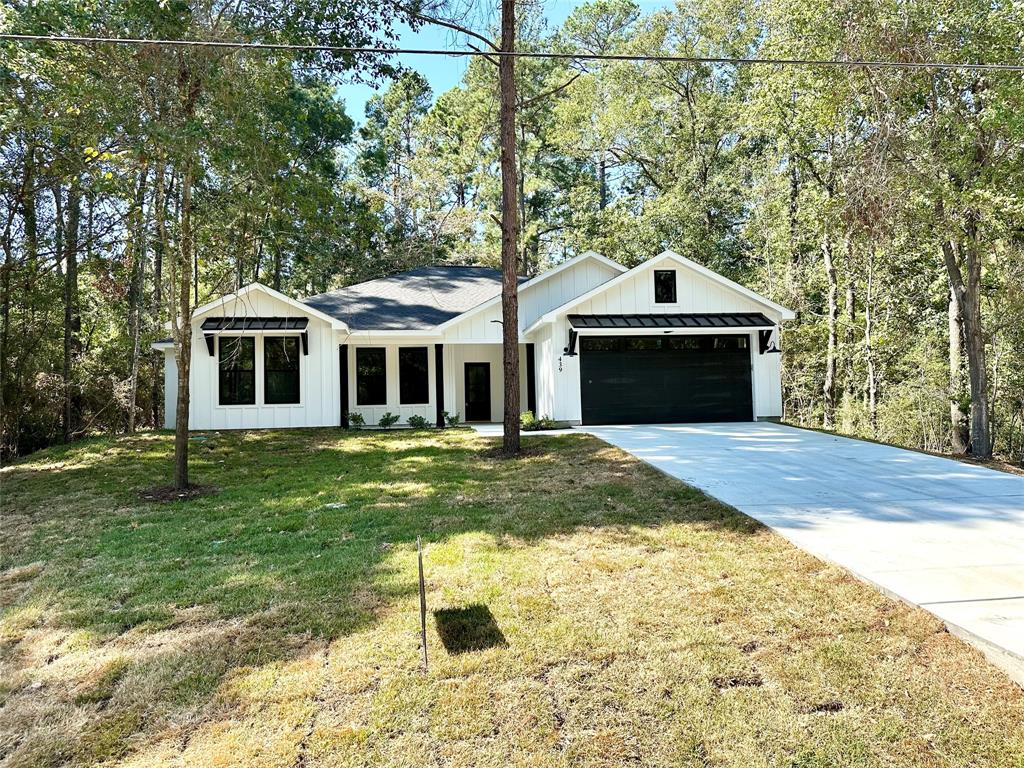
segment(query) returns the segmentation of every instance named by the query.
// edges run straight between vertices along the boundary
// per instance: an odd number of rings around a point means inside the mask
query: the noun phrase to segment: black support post
[[[535,362],[535,345],[532,343],[526,343],[526,364],[527,386],[527,397],[528,409],[536,417],[540,417],[536,410],[536,385]]]
[[[435,344],[435,388],[436,410],[436,426],[442,429],[445,425],[444,410],[444,376],[443,353],[443,344]]]
[[[349,398],[348,383],[349,379],[348,372],[348,346],[343,344],[339,346],[339,381],[340,403],[340,425],[345,428],[349,428],[348,409]]]

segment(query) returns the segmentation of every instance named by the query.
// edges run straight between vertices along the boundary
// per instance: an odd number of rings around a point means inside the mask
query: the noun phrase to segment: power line
[[[246,49],[312,53],[410,55],[461,57],[508,57],[528,59],[548,59],[578,61],[613,61],[642,62],[647,61],[692,64],[769,65],[788,66],[921,70],[948,70],[1024,72],[1024,64],[943,62],[935,61],[908,61],[824,59],[716,57],[684,56],[664,54],[608,54],[486,50],[451,50],[416,48],[360,47],[231,41],[175,40],[134,38],[12,34],[0,34],[0,41],[23,42],[44,42],[86,45],[93,44],[111,44],[141,46],[147,45],[190,48]]]

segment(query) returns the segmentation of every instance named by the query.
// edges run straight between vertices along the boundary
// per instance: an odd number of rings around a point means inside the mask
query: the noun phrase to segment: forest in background
[[[982,417],[995,454],[1018,461],[1024,456],[1024,74],[1009,72],[522,59],[517,63],[521,273],[532,274],[589,248],[631,266],[669,247],[798,311],[782,334],[786,420],[928,450],[965,452]],[[433,95],[423,77],[380,58],[258,51],[0,43],[0,243],[3,249],[0,310],[2,449],[7,457],[96,431],[130,431],[162,424],[162,360],[148,343],[168,334],[178,274],[189,272],[193,306],[255,279],[298,297],[428,263],[498,263],[500,238],[496,76],[488,61],[473,59],[459,88]],[[540,6],[520,7],[521,50],[694,56],[1021,63],[1024,58],[1024,10],[1018,3],[969,0],[864,3],[853,0],[702,0],[647,14],[627,0],[599,0],[579,7],[556,29],[545,24]],[[366,45],[394,40],[399,6],[333,0],[84,4],[47,0],[0,9],[4,31]],[[338,87],[355,78],[391,84],[369,102],[357,128]]]

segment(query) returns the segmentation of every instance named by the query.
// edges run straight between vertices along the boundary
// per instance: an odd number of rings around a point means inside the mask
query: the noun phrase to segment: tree
[[[517,25],[515,0],[500,0],[500,39],[497,44],[452,18],[441,18],[445,10],[443,5],[430,6],[425,12],[410,9],[410,15],[419,22],[436,24],[451,29],[485,44],[493,54],[487,59],[496,65],[499,100],[499,132],[501,183],[501,230],[502,318],[504,397],[503,450],[508,456],[520,453],[520,394],[518,296],[518,244],[519,238],[518,179],[516,160],[516,104],[515,57],[510,55],[516,51],[515,37]]]

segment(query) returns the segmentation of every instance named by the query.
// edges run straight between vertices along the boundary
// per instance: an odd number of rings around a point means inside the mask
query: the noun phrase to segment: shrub
[[[347,416],[350,429],[365,426],[365,420],[362,414],[357,412],[349,412]]]
[[[443,416],[446,423],[448,427],[454,427],[458,425],[460,420],[460,415],[457,411],[455,414],[451,414],[447,411],[443,411]]]
[[[424,417],[420,415],[414,415],[408,418],[408,422],[409,426],[414,429],[425,429],[430,427],[430,422]]]
[[[381,418],[377,425],[383,429],[388,429],[398,422],[399,418],[398,416],[387,411]]]
[[[552,429],[557,428],[557,422],[549,417],[545,416],[537,417],[530,411],[523,412],[520,417],[521,429],[524,431],[532,431]]]

